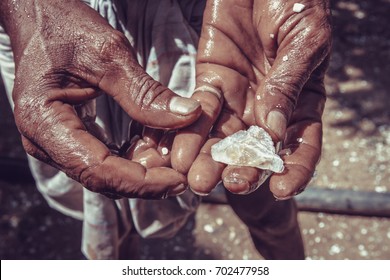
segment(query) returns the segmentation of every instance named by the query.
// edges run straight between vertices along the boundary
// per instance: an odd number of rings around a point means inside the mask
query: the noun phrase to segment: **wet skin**
[[[208,1],[199,48],[197,68],[197,88],[203,89],[194,93],[193,98],[201,103],[203,111],[194,103],[188,104],[186,114],[169,111],[173,93],[150,79],[136,62],[129,43],[122,35],[115,31],[95,12],[77,1],[50,1],[50,6],[41,1],[35,1],[29,17],[21,19],[18,15],[2,15],[3,23],[11,36],[17,69],[14,94],[16,119],[26,150],[32,155],[60,169],[93,191],[130,197],[159,198],[184,192],[187,179],[193,191],[202,194],[208,194],[222,177],[226,188],[235,193],[248,193],[256,183],[260,171],[253,168],[226,166],[211,160],[210,146],[220,139],[252,124],[264,127],[272,136],[275,142],[284,141],[284,148],[291,148],[291,155],[285,156],[286,172],[272,175],[270,186],[274,195],[282,199],[300,191],[310,179],[320,155],[322,134],[321,118],[325,97],[323,81],[330,44],[329,10],[326,1],[301,1],[307,6],[302,13],[297,14],[292,11],[293,1],[226,1]],[[187,128],[180,130],[177,136],[157,130],[146,128],[141,138],[132,145],[122,158],[112,155],[107,147],[88,132],[76,114],[73,105],[83,103],[104,92],[112,96],[128,114],[141,123],[152,127],[174,129],[190,125],[201,115],[197,122]],[[2,1],[2,10],[12,10],[12,1]],[[164,155],[161,148],[172,146],[172,151]],[[302,144],[296,141],[302,137]]]

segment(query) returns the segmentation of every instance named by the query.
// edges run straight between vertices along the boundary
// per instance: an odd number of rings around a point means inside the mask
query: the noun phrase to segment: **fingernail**
[[[268,114],[266,122],[267,122],[267,126],[274,132],[279,139],[279,140],[283,140],[285,135],[287,123],[287,121],[284,115],[279,111],[275,110],[276,111],[272,111]]]
[[[201,192],[190,187],[191,191],[195,194],[199,196],[207,196],[211,193],[207,192],[209,193]]]
[[[283,201],[291,199],[293,196],[279,197],[278,197],[275,195],[273,195],[277,202],[278,201]]]
[[[251,188],[252,188],[247,180],[239,178],[240,177],[229,176],[231,177],[225,177],[223,180],[223,182],[230,185],[228,188],[230,192],[232,192],[236,194],[244,195],[249,193],[250,191],[251,193]],[[231,186],[233,185],[236,185],[236,187]]]
[[[176,96],[171,99],[171,100],[169,104],[169,108],[171,112],[176,113],[182,115],[187,115],[192,113],[197,110],[200,106],[199,102],[195,100],[189,98],[185,98],[177,96]]]
[[[182,194],[186,191],[187,188],[185,184],[180,184],[174,188],[169,190],[167,194],[167,196],[176,196]]]

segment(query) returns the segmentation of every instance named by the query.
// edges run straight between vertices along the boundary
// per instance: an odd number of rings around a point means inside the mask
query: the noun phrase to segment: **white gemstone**
[[[303,11],[305,7],[305,5],[300,3],[295,3],[293,7],[293,11],[297,13],[299,13]]]
[[[255,167],[259,169],[268,170],[279,173],[283,171],[284,168],[283,161],[276,153],[273,141],[270,135],[262,128],[256,126],[252,126],[246,131],[239,131],[229,136],[212,146],[211,151],[212,158],[216,161],[230,165]]]

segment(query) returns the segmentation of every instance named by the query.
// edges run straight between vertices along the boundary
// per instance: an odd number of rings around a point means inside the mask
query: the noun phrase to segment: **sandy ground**
[[[324,146],[322,159],[317,169],[316,175],[310,185],[323,188],[359,190],[381,193],[390,192],[390,113],[389,109],[390,69],[390,19],[388,15],[390,8],[390,0],[378,0],[376,1],[332,1],[334,36],[333,54],[326,82],[329,96],[324,117]],[[0,259],[81,259],[80,246],[81,223],[51,210],[30,181],[22,173],[16,174],[11,173],[0,179]],[[252,244],[246,229],[233,213],[229,206],[203,203],[196,214],[177,237],[167,241],[155,240],[141,240],[141,258],[148,259],[261,259]],[[336,215],[321,213],[300,212],[299,217],[306,248],[307,259],[390,259],[390,219],[382,218]],[[24,158],[18,135],[2,91],[0,101],[0,158]]]

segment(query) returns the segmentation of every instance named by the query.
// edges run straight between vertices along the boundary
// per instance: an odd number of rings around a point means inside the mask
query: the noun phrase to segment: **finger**
[[[177,128],[186,126],[193,122],[198,118],[201,111],[200,104],[196,101],[192,99],[180,97],[164,86],[150,77],[139,64],[136,59],[136,55],[126,37],[121,33],[113,29],[109,28],[96,38],[92,48],[89,51],[91,56],[94,54],[97,59],[93,60],[93,64],[88,68],[94,70],[92,74],[79,73],[81,77],[89,81],[114,98],[120,105],[131,117],[145,125],[156,128]],[[83,57],[79,63],[85,67],[85,63],[92,63]]]
[[[261,171],[255,168],[251,167],[246,167],[228,165],[224,170],[222,175],[224,187],[231,192],[237,194],[247,194],[256,189],[257,187],[257,183],[259,180]]]
[[[136,154],[132,159],[133,161],[138,162],[147,168],[158,167],[170,167],[170,152],[175,133],[170,132],[165,134],[161,139],[157,147],[151,147],[146,150]]]
[[[191,167],[188,173],[188,180],[191,190],[195,193],[203,196],[208,194],[214,189],[217,184],[221,179],[222,172],[226,165],[225,164],[214,161],[211,156],[211,146],[221,140],[220,138],[210,138],[205,144],[202,148],[199,154]]]
[[[292,117],[291,124],[287,130],[284,148],[281,154],[285,167],[284,172],[279,174],[275,173],[271,176],[270,183],[270,188],[275,197],[279,199],[287,199],[303,191],[311,179],[315,170],[316,165],[320,158],[322,142],[322,128],[321,117],[325,102],[325,98],[322,94],[306,91],[302,93],[298,103],[297,108]]]
[[[181,192],[185,189],[186,179],[183,175],[169,168],[153,168],[149,170],[137,163],[111,155],[107,147],[87,132],[72,106],[58,102],[52,102],[43,112],[32,117],[16,106],[16,112],[18,126],[24,137],[41,150],[48,158],[43,158],[92,191],[116,194],[128,197],[161,198]],[[37,115],[45,118],[37,120]]]
[[[300,93],[315,69],[325,70],[327,68],[319,65],[326,64],[325,60],[329,53],[331,42],[331,35],[329,19],[327,14],[319,11],[310,15],[306,13],[293,13],[288,6],[289,12],[284,14],[285,18],[284,23],[277,29],[278,46],[275,52],[276,57],[271,59],[272,66],[260,86],[256,94],[256,99],[255,114],[258,125],[264,127],[271,135],[276,143],[283,140],[289,120],[296,105]],[[319,79],[323,79],[324,71],[315,73]],[[315,10],[323,7],[311,7]],[[308,12],[310,7],[307,7]]]
[[[214,123],[219,116],[222,106],[240,116],[245,115],[250,115],[250,112],[245,112],[246,103],[246,96],[250,87],[248,79],[239,73],[225,66],[211,63],[199,63],[197,66],[197,83],[195,92],[192,98],[196,99],[201,103],[202,109],[202,115],[194,124],[184,129],[179,131],[173,145],[172,158],[172,167],[184,174],[188,172],[189,169],[199,152]],[[223,99],[226,95],[227,99]],[[253,91],[251,88],[249,91]]]
[[[132,142],[127,150],[124,155],[124,158],[130,159],[130,160],[135,158],[140,154],[152,148],[157,148],[159,142],[164,132],[161,130],[145,127],[144,128],[142,134],[142,138],[140,137],[133,137]]]
[[[188,177],[189,183],[192,190],[199,195],[208,195],[221,179],[222,172],[227,165],[214,161],[211,155],[211,147],[220,140],[233,133],[246,128],[245,124],[229,110],[224,109],[221,113],[210,134],[211,138],[205,143],[196,159],[189,170]]]
[[[182,173],[186,175],[197,156],[209,133],[212,126],[216,120],[220,112],[222,104],[222,98],[221,91],[214,87],[208,85],[199,87],[198,87],[192,97],[200,103],[202,107],[202,113],[198,120],[187,128],[179,131],[173,143],[172,152],[172,167]]]

